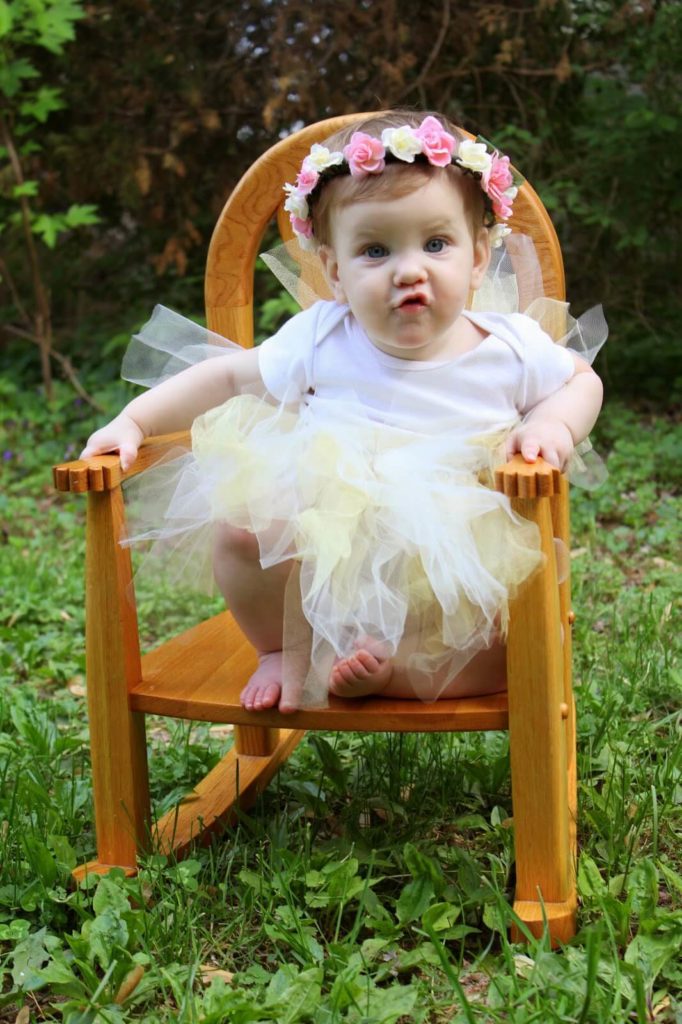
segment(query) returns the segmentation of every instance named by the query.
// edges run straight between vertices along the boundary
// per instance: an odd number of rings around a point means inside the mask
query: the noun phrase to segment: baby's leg
[[[276,706],[283,712],[294,711],[298,705],[296,693],[282,692],[282,661],[284,597],[293,562],[281,563],[265,570],[261,567],[257,538],[251,533],[222,522],[216,529],[214,552],[214,573],[218,586],[241,629],[258,652],[259,666],[242,692],[241,699],[243,706],[250,710],[259,710]]]
[[[506,690],[506,646],[500,641],[480,652],[469,661],[454,679],[448,680],[444,673],[436,674],[416,691],[405,663],[413,645],[408,642],[406,646],[402,645],[395,660],[382,655],[380,645],[368,641],[359,648],[355,655],[342,659],[335,665],[330,678],[330,692],[339,697],[352,698],[374,695],[404,699],[419,699],[431,701],[439,699],[480,696]]]
[[[506,647],[502,641],[497,641],[488,649],[483,650],[473,657],[453,679],[448,680],[444,672],[436,673],[429,681],[429,685],[420,685],[417,693],[409,676],[409,672],[400,665],[396,665],[390,682],[383,692],[381,696],[429,701],[441,699],[483,696],[506,690]]]
[[[452,682],[450,682],[438,696],[442,698],[473,697],[487,695],[505,691],[507,687],[506,668],[506,645],[501,641],[497,641],[488,649],[482,651],[471,660]]]

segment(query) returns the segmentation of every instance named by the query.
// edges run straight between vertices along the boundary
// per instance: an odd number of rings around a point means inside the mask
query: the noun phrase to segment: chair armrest
[[[515,497],[529,499],[555,495],[559,493],[561,484],[561,471],[540,457],[534,463],[527,463],[521,454],[515,454],[510,461],[495,470],[495,489],[511,498]]]
[[[82,493],[91,491],[100,492],[111,490],[119,485],[124,480],[132,477],[153,465],[166,454],[176,448],[181,447],[190,448],[190,435],[187,430],[175,433],[146,438],[140,447],[136,460],[130,468],[124,472],[121,468],[119,454],[101,455],[84,460],[76,460],[53,467],[53,480],[56,491]]]
[[[189,431],[182,431],[177,433],[148,438],[143,442],[133,465],[125,472],[121,470],[119,455],[99,455],[86,460],[76,460],[53,467],[54,486],[58,491],[80,493],[111,490],[124,480],[133,477],[151,466],[175,447],[189,446]],[[527,463],[518,453],[507,463],[495,470],[495,488],[509,497],[531,498],[555,495],[559,490],[561,474],[559,470],[540,457],[533,463]]]

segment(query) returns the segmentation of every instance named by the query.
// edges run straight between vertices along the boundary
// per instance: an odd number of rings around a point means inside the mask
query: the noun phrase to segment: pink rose
[[[483,184],[488,188],[493,187],[496,192],[501,193],[513,185],[513,177],[510,168],[510,162],[509,157],[493,153],[489,170],[483,174]]]
[[[291,215],[290,220],[293,231],[297,234],[309,239],[313,237],[313,227],[312,220],[309,218],[304,220],[294,215]]]
[[[491,195],[493,211],[498,218],[505,220],[511,216],[512,212],[512,200],[502,193],[501,195],[493,197]]]
[[[448,166],[451,162],[453,152],[456,145],[456,138],[444,129],[438,119],[432,116],[427,116],[415,131],[415,136],[421,140],[423,153],[427,158],[430,164],[440,167]]]
[[[512,199],[504,194],[513,184],[513,177],[509,166],[510,162],[508,157],[494,154],[489,171],[483,174],[482,183],[484,189],[492,201],[493,209],[497,216],[505,219],[510,216]]]
[[[343,153],[349,165],[351,175],[357,177],[363,177],[369,174],[377,174],[382,172],[385,166],[385,149],[382,141],[362,132],[356,132],[351,136],[350,143],[344,148]]]
[[[317,184],[319,177],[318,172],[312,168],[306,166],[305,161],[297,176],[296,185],[299,192],[303,195],[307,195],[311,193]]]

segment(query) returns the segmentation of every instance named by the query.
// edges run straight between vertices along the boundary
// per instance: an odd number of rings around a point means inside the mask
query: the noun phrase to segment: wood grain
[[[521,454],[515,454],[510,461],[495,470],[495,486],[497,490],[511,498],[520,498],[529,499],[539,497],[548,497],[558,493],[560,489],[561,473],[558,469],[540,457],[534,463],[527,463]]]
[[[564,702],[568,710],[566,721],[566,747],[569,813],[569,842],[572,870],[575,871],[577,858],[577,819],[578,811],[577,788],[577,764],[576,709],[573,691],[572,644],[572,627],[575,617],[571,607],[569,481],[562,475],[558,491],[550,500],[552,527],[553,536],[557,539],[562,547],[560,557],[565,560],[564,574],[559,585],[559,607],[563,660],[563,684]]]
[[[568,900],[559,903],[543,902],[538,900],[534,901],[515,900],[513,904],[514,911],[534,936],[539,939],[543,934],[546,922],[553,947],[566,943],[575,935],[576,927],[577,899],[574,892]],[[512,926],[511,933],[512,942],[525,942],[525,935],[516,926]]]
[[[148,842],[150,821],[144,717],[129,708],[128,693],[140,679],[140,655],[129,552],[117,543],[123,525],[123,502],[120,487],[111,491],[89,493],[88,501],[86,564],[86,672],[98,859],[101,863],[135,867],[137,851]]]
[[[539,526],[544,564],[523,587],[512,605],[507,650],[510,748],[517,877],[516,900],[533,903],[539,899],[552,903],[563,903],[572,898],[572,868],[569,841],[568,770],[566,744],[566,719],[561,716],[564,699],[564,668],[560,633],[559,600],[549,498],[530,500],[517,498],[511,502],[516,512]]]

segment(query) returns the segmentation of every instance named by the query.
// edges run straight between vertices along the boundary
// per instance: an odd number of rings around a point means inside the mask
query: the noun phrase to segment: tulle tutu
[[[505,633],[509,598],[540,562],[537,528],[513,513],[507,498],[479,482],[488,478],[494,461],[494,446],[435,436],[418,436],[368,420],[358,408],[337,409],[333,421],[313,402],[297,414],[252,395],[241,395],[197,419],[192,430],[192,453],[146,473],[139,481],[129,516],[134,541],[154,539],[153,558],[162,558],[179,585],[212,586],[209,528],[222,521],[256,534],[263,568],[294,560],[300,565],[300,601],[310,631],[310,665],[301,700],[307,704],[325,703],[327,678],[334,658],[352,655],[360,645],[380,641],[384,655],[395,656],[404,637],[412,649],[404,665],[417,694],[427,688],[427,681],[439,677],[444,688],[476,653]]]
[[[295,411],[263,394],[241,394],[197,419],[192,428],[192,452],[179,452],[127,484],[129,535],[125,543],[146,546],[142,571],[151,564],[179,585],[213,590],[212,551],[216,524],[226,523],[256,535],[264,569],[285,562],[294,567],[285,616],[285,671],[305,677],[300,706],[325,706],[329,674],[335,658],[350,656],[361,646],[377,644],[403,668],[416,696],[434,700],[474,656],[505,635],[510,598],[541,562],[537,528],[513,513],[508,499],[490,488],[493,467],[504,461],[503,434],[474,439],[450,430],[415,433],[372,420],[357,402],[340,400],[331,411],[313,395]],[[191,363],[240,348],[159,306],[152,320],[131,344],[123,371],[126,377],[148,385]],[[566,306],[535,296],[533,315],[557,338],[551,324],[565,324],[563,342],[592,357],[607,332],[600,311],[566,322]],[[600,462],[585,465],[578,455],[574,467],[582,483],[599,482]]]

